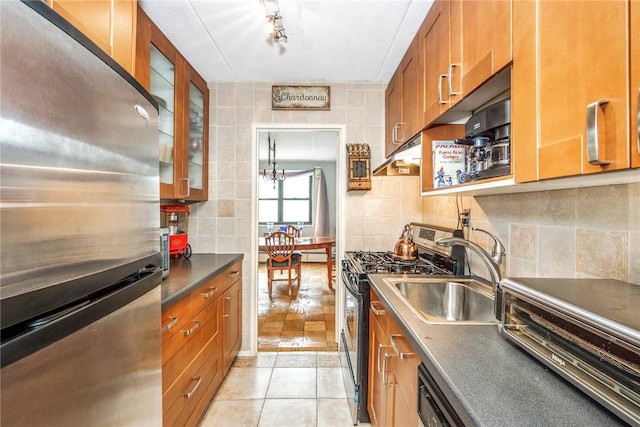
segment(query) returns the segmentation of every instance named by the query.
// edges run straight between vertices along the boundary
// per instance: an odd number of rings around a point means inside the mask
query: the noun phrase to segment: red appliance
[[[188,242],[188,218],[190,210],[188,206],[178,205],[164,205],[160,207],[161,213],[161,227],[165,227],[169,228],[169,251],[170,255],[176,257],[181,255],[188,259],[191,255],[191,247]]]

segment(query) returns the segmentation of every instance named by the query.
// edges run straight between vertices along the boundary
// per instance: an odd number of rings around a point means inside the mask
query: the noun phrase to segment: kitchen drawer
[[[241,261],[238,261],[214,277],[206,283],[195,290],[191,295],[191,312],[196,313],[200,312],[205,307],[221,295],[227,289],[241,277]]]
[[[213,394],[222,381],[221,364],[220,339],[217,335],[207,343],[202,350],[163,395],[163,426],[188,426],[196,424]]]
[[[188,295],[169,307],[168,307],[162,311],[162,343],[164,344],[170,338],[185,327],[192,317],[190,307],[190,296]]]
[[[221,299],[217,299],[214,303],[209,305],[192,319],[180,333],[174,334],[163,346],[162,356],[163,362],[162,372],[163,386],[163,390],[167,390],[209,341],[220,332],[219,315]]]
[[[221,352],[213,350],[210,358],[205,362],[205,366],[210,370],[208,374],[210,378],[209,384],[207,388],[200,399],[196,404],[194,410],[189,417],[184,425],[187,426],[197,426],[199,421],[204,415],[208,406],[221,384],[224,377],[222,370],[222,363]]]

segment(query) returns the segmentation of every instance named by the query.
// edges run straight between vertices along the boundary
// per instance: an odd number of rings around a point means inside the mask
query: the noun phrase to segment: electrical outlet
[[[466,209],[461,213],[460,214],[460,221],[463,227],[469,228],[470,226],[471,221],[470,214],[470,209]]]

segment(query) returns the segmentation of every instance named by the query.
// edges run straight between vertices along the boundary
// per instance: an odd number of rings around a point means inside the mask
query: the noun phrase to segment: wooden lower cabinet
[[[218,317],[221,302],[218,300],[210,305],[195,317],[189,329],[185,329],[176,334],[186,342],[169,360],[163,362],[163,426],[178,426],[195,425],[200,418],[195,409],[200,408],[199,414],[205,409],[212,395],[205,395],[208,389],[217,389],[222,380],[221,355],[217,350],[220,346],[220,331]],[[198,328],[190,335],[185,335],[194,328]]]
[[[387,311],[382,308],[379,301],[373,301],[374,295],[372,292],[371,306],[369,314],[370,318],[369,339],[369,388],[368,393],[369,397],[368,408],[371,424],[375,426],[393,426],[392,413],[389,409],[390,404],[393,399],[393,394],[394,388],[389,385],[393,383],[389,380],[388,368],[388,359],[390,355],[387,326],[389,317]]]
[[[163,426],[196,426],[203,415],[229,369],[239,350],[241,342],[241,260],[225,270],[172,305],[164,309],[162,315],[162,344]]]
[[[223,339],[222,344],[223,358],[222,358],[224,373],[228,372],[241,346],[241,332],[242,326],[241,322],[242,318],[241,313],[242,296],[241,289],[241,281],[237,280],[223,295],[222,302],[223,303],[222,314],[222,319]]]
[[[397,324],[391,319],[389,323],[389,341],[391,348],[392,357],[391,358],[390,369],[395,380],[393,400],[394,421],[393,425],[402,427],[407,426],[418,426],[418,420],[417,395],[418,386],[417,373],[420,360],[403,333]]]
[[[417,403],[417,374],[420,361],[401,329],[389,314],[373,291],[371,291],[370,323],[369,340],[369,396],[368,409],[372,426],[393,427],[418,426]]]

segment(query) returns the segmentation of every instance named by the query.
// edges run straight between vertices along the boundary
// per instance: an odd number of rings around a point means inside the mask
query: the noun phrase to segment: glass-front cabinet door
[[[175,47],[153,23],[142,10],[138,7],[137,40],[136,79],[153,95],[159,105],[158,134],[158,150],[161,199],[191,202],[208,200],[208,88],[206,82],[191,66]]]
[[[187,65],[187,71],[189,75],[188,88],[188,101],[185,105],[187,135],[185,151],[186,155],[186,165],[185,169],[188,180],[189,194],[185,197],[189,200],[207,200],[208,162],[208,90],[206,82]]]
[[[160,183],[173,186],[174,182],[175,121],[175,65],[170,61],[152,44],[151,49],[150,92],[152,93],[159,105],[159,112],[158,123],[159,163]]]

